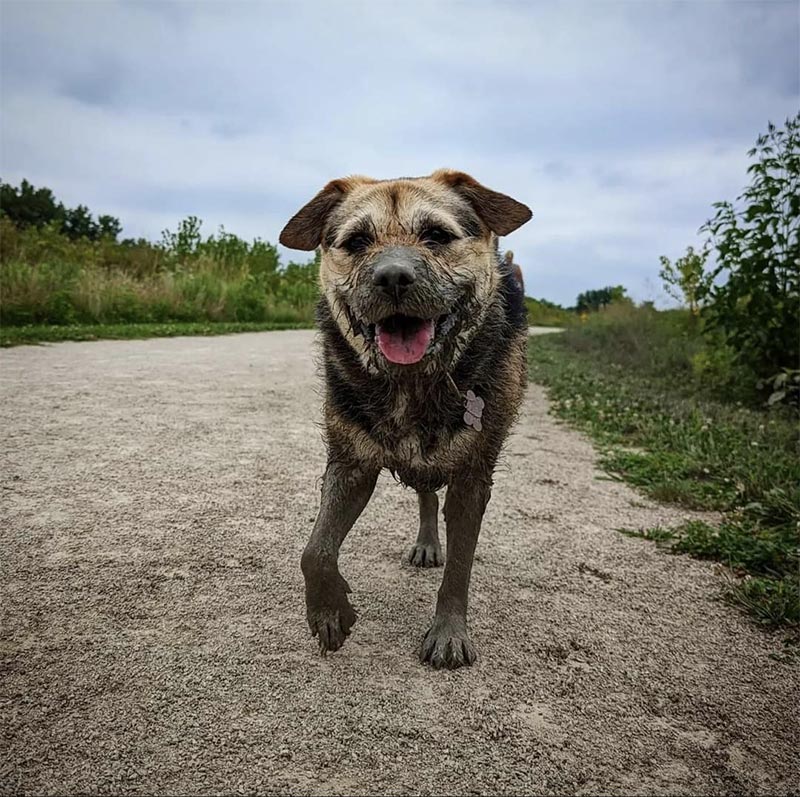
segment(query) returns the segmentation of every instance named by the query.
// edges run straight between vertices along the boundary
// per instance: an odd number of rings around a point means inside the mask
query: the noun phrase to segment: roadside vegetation
[[[176,231],[165,230],[157,244],[143,239],[119,239],[123,228],[118,218],[108,215],[94,216],[87,207],[67,208],[46,188],[37,188],[25,181],[18,187],[0,181],[0,343],[5,346],[40,341],[76,340],[182,334],[217,334],[243,329],[267,329],[312,326],[317,296],[318,261],[282,263],[277,247],[260,240],[248,242],[222,228],[215,234],[203,236],[201,220],[190,216],[180,223]],[[564,325],[575,319],[574,314],[549,301],[527,298],[530,323],[540,325]]]
[[[193,216],[181,222],[176,232],[166,231],[157,245],[144,240],[118,242],[112,235],[71,237],[55,219],[41,225],[20,226],[5,214],[0,220],[0,325],[6,330],[19,327],[93,325],[100,327],[138,324],[213,323],[219,322],[294,325],[310,325],[317,294],[317,262],[282,264],[276,247],[258,240],[249,243],[221,229],[216,235],[201,236],[201,222]]]
[[[554,413],[592,436],[601,449],[601,466],[616,478],[624,479],[655,499],[697,510],[713,510],[723,513],[720,525],[694,521],[676,529],[641,529],[626,532],[657,541],[674,551],[722,561],[739,577],[731,581],[727,589],[728,598],[747,607],[758,619],[773,625],[800,623],[800,590],[797,523],[800,518],[800,461],[797,446],[797,418],[786,406],[764,409],[716,398],[714,389],[694,391],[693,380],[682,381],[686,368],[659,371],[647,353],[640,359],[608,337],[608,321],[603,319],[601,342],[585,346],[594,325],[593,318],[582,327],[570,328],[563,335],[532,338],[530,345],[531,378],[548,387]],[[617,324],[637,327],[661,323],[638,317],[652,312],[629,307],[625,322],[616,310]],[[674,315],[665,319],[665,336],[679,323]]]
[[[780,130],[771,124],[752,151],[751,182],[736,202],[717,203],[715,217],[700,228],[710,235],[702,252],[690,249],[673,263],[662,256],[660,275],[668,291],[685,305],[680,309],[659,312],[651,305],[636,306],[623,295],[592,303],[602,291],[585,292],[577,301],[583,308],[582,321],[560,335],[533,339],[530,345],[531,377],[547,386],[555,414],[591,435],[600,446],[602,467],[615,478],[626,480],[657,500],[720,513],[720,523],[690,521],[677,528],[621,529],[623,533],[651,540],[671,551],[719,561],[730,568],[725,596],[768,626],[792,626],[795,644],[800,623],[800,452],[798,432],[798,393],[800,386],[800,115]]]

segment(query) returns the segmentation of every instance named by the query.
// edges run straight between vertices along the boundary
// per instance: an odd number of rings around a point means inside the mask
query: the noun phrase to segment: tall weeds
[[[37,324],[60,325],[206,321],[311,323],[317,295],[317,262],[282,265],[276,247],[259,240],[250,243],[222,230],[215,236],[201,237],[199,220],[191,218],[182,222],[176,233],[165,232],[162,243],[73,240],[62,234],[55,225],[18,229],[6,219],[0,219],[0,323],[6,326]]]

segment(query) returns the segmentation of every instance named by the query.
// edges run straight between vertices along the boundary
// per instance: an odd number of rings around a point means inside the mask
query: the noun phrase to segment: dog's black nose
[[[388,260],[377,265],[373,273],[373,284],[391,296],[398,298],[416,281],[415,269],[411,263],[400,260]]]

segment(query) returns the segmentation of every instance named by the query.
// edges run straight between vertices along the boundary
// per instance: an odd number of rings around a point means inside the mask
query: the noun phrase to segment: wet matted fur
[[[466,614],[472,561],[498,455],[518,411],[525,385],[527,322],[523,293],[509,260],[498,257],[498,236],[510,233],[531,218],[526,205],[485,187],[465,173],[441,169],[428,177],[381,181],[359,176],[333,180],[288,222],[279,239],[285,246],[306,250],[321,249],[320,274],[322,294],[316,314],[324,351],[325,423],[328,457],[318,518],[300,563],[306,580],[307,621],[323,653],[340,648],[357,617],[346,595],[351,589],[338,570],[338,548],[370,498],[380,469],[389,468],[401,482],[419,492],[420,534],[405,558],[414,566],[437,566],[445,562],[438,536],[438,489],[447,486],[444,510],[447,538],[447,560],[433,622],[422,642],[420,658],[436,667],[456,667],[472,663],[477,655],[467,632]]]

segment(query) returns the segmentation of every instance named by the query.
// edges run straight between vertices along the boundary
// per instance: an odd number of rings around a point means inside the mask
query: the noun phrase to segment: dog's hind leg
[[[317,636],[321,654],[340,648],[356,619],[356,614],[347,597],[351,589],[338,570],[338,555],[341,544],[368,502],[374,489],[379,469],[363,465],[340,461],[330,458],[323,480],[320,510],[311,536],[301,558],[301,568],[305,579],[307,620],[313,636]]]
[[[474,554],[481,526],[483,515],[491,493],[491,482],[479,477],[469,478],[463,475],[448,485],[444,511],[447,531],[447,550],[448,558],[438,596],[435,618],[422,643],[419,658],[437,668],[455,668],[473,663],[476,658],[475,649],[468,635],[466,618],[470,578]]]
[[[420,521],[419,530],[416,542],[409,550],[404,558],[407,563],[418,567],[437,567],[443,565],[445,561],[438,535],[438,499],[435,492],[418,492],[419,513]]]

